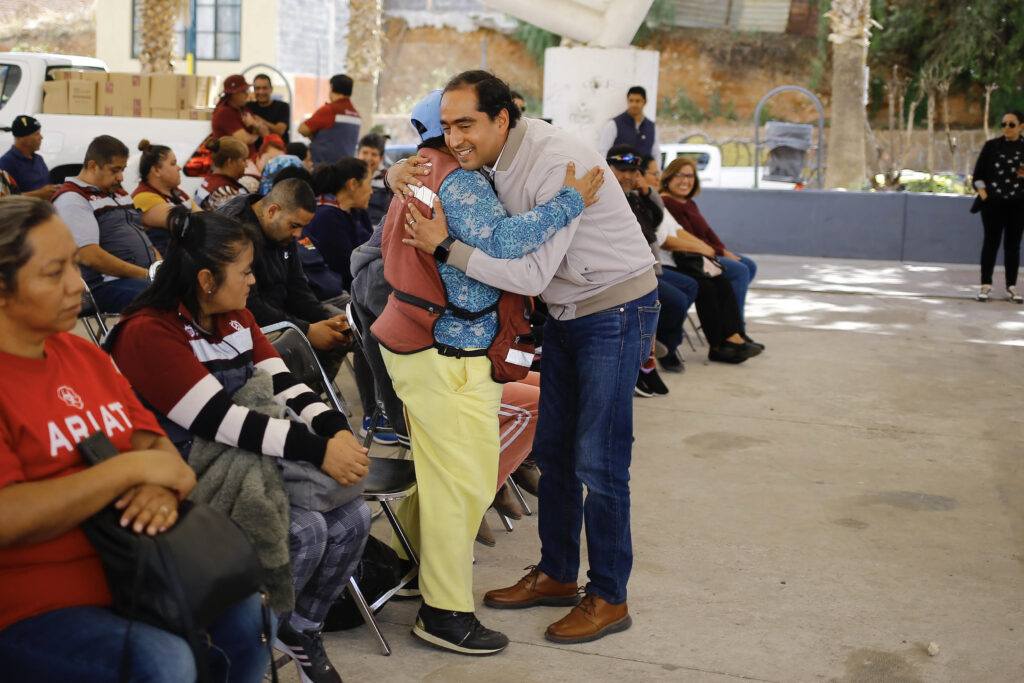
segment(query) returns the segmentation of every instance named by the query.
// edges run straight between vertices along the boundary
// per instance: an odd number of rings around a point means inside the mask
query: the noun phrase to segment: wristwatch
[[[440,243],[438,244],[433,253],[434,258],[441,263],[446,263],[450,255],[450,246],[456,241],[455,238],[450,235]]]

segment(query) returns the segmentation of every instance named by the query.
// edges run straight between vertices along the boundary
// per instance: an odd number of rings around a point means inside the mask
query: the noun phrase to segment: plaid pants
[[[295,611],[302,617],[316,623],[322,624],[330,607],[342,592],[361,559],[371,523],[369,508],[361,498],[357,498],[331,511],[319,512],[292,506],[289,535],[289,542],[296,600]],[[285,620],[290,615],[281,615]]]

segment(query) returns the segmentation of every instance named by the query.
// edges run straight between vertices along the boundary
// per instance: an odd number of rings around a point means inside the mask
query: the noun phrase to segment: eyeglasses
[[[693,180],[696,176],[691,173],[677,173],[672,177],[680,179],[686,179]]]
[[[640,166],[642,161],[641,157],[633,154],[624,154],[620,155],[610,156],[606,158],[607,163],[616,162],[628,164],[636,166]]]
[[[1000,123],[1000,127],[1013,128],[1014,128],[1018,125],[1017,124],[1013,122],[1007,122],[1005,121]]]

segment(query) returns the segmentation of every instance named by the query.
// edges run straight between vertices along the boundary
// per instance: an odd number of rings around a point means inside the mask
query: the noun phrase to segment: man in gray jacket
[[[465,272],[473,278],[501,289],[544,298],[550,313],[544,332],[541,397],[534,454],[541,471],[538,494],[541,558],[536,567],[512,587],[489,591],[483,600],[489,607],[514,609],[542,605],[576,605],[568,615],[547,628],[546,639],[562,643],[588,642],[630,627],[625,589],[632,566],[629,484],[632,432],[632,396],[640,365],[650,352],[659,309],[653,256],[620,188],[608,183],[599,191],[599,200],[530,255],[512,260],[496,259],[448,236],[438,202],[432,222],[411,213],[408,242]],[[507,84],[485,71],[469,71],[456,76],[447,84],[442,101],[442,123],[448,145],[464,169],[483,171],[493,182],[497,195],[510,215],[529,210],[551,198],[562,186],[568,161],[583,169],[606,164],[591,145],[538,119],[521,119]],[[581,526],[586,523],[589,569],[585,595],[577,605]],[[399,181],[401,170],[388,180]]]

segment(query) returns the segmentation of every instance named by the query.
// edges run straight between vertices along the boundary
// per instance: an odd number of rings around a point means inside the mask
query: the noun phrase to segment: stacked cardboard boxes
[[[93,71],[63,71],[57,73],[57,80],[44,83],[43,113],[178,119],[209,120],[212,114],[210,102],[217,89],[217,77],[174,74],[161,74],[147,75]]]

